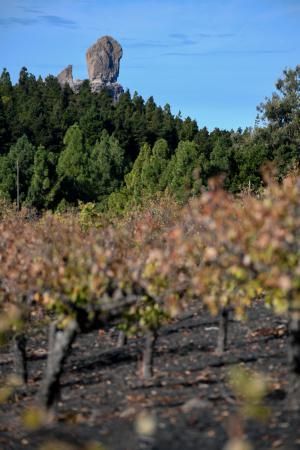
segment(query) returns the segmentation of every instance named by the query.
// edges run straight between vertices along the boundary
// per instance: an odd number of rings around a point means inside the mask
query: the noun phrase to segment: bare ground
[[[217,321],[194,306],[189,314],[173,323],[165,326],[160,330],[155,356],[155,370],[152,382],[142,383],[138,377],[138,368],[143,342],[141,338],[132,338],[127,345],[120,349],[115,348],[116,336],[100,331],[80,336],[75,343],[62,380],[62,396],[57,408],[57,420],[33,431],[25,427],[22,420],[24,412],[33,406],[45,364],[47,344],[45,330],[37,329],[32,331],[29,344],[29,383],[27,391],[16,395],[7,403],[0,405],[0,449],[40,449],[48,442],[48,449],[59,449],[58,441],[66,443],[64,449],[87,449],[90,442],[100,442],[106,450],[133,450],[137,449],[170,450],[223,449],[231,434],[238,433],[241,426],[239,414],[241,404],[229,387],[227,371],[237,363],[264,374],[269,378],[271,389],[264,402],[271,410],[271,415],[265,423],[245,419],[244,426],[245,435],[255,450],[276,448],[287,450],[300,449],[300,415],[285,411],[287,383],[287,336],[285,319],[274,315],[257,301],[249,311],[247,322],[240,323],[234,320],[230,321],[229,349],[222,357],[216,354]],[[139,435],[136,430],[136,424],[141,412],[150,412],[156,426],[155,432],[149,437]],[[3,348],[0,354],[0,381],[12,370],[12,361],[7,349]]]

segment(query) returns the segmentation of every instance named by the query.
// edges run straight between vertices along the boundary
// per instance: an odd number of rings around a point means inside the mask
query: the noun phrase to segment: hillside
[[[72,73],[67,68],[59,77],[49,76],[44,80],[29,73],[26,68],[22,68],[17,85],[12,85],[8,71],[4,69],[0,77],[0,196],[14,202],[18,198],[22,205],[39,209],[63,210],[78,206],[79,202],[91,202],[97,205],[99,211],[121,212],[140,202],[142,198],[167,192],[181,202],[198,194],[212,176],[224,174],[224,187],[233,192],[239,192],[245,189],[258,190],[262,184],[260,169],[268,161],[274,162],[280,178],[299,162],[299,85],[300,67],[286,70],[276,85],[277,92],[259,106],[259,119],[256,127],[237,131],[216,129],[210,132],[190,118],[183,119],[180,113],[173,116],[170,105],[157,106],[152,96],[146,101],[136,93],[120,93],[116,83],[122,47],[117,47],[101,63],[89,52],[89,59],[91,79],[80,82],[75,90]],[[103,38],[93,49],[102,55],[109,38]],[[16,184],[18,162],[19,183],[18,190]]]

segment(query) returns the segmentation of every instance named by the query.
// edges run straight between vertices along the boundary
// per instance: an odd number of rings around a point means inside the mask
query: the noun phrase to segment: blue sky
[[[75,78],[87,78],[85,51],[98,38],[107,34],[116,38],[123,47],[124,54],[121,63],[119,82],[133,93],[136,89],[145,99],[153,95],[157,103],[162,105],[169,103],[174,114],[181,110],[183,115],[195,118],[200,126],[227,128],[253,126],[256,114],[256,106],[274,91],[274,84],[286,67],[294,67],[300,63],[300,0],[51,0],[0,0],[0,68],[7,67],[15,83],[21,67],[25,65],[32,74],[45,76],[50,73],[55,75],[67,65],[72,63]]]

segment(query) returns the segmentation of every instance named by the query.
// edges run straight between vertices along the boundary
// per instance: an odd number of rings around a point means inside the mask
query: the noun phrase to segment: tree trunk
[[[289,309],[289,348],[288,352],[289,368],[289,382],[287,400],[287,406],[288,410],[293,411],[300,411],[300,308]]]
[[[147,380],[151,379],[151,378],[153,374],[153,365],[154,349],[157,337],[156,333],[152,331],[148,331],[145,337],[145,345],[143,353],[142,363],[141,370],[141,375],[142,379]]]
[[[49,410],[52,407],[59,397],[60,391],[60,379],[63,372],[64,364],[70,352],[71,347],[76,337],[78,326],[76,321],[72,319],[65,329],[61,330],[57,329],[56,323],[52,323],[49,328],[49,346],[46,370],[39,394],[39,398],[42,406]]]
[[[126,345],[127,341],[127,337],[124,331],[119,331],[118,336],[117,344],[117,348],[121,348],[122,346]]]
[[[14,336],[13,341],[14,366],[14,370],[15,374],[19,377],[23,385],[27,384],[28,379],[27,358],[26,349],[27,337],[23,334],[18,334]]]
[[[17,210],[19,213],[20,209],[20,175],[19,165],[19,161],[17,158],[16,165],[16,182],[17,200]]]
[[[219,324],[218,338],[217,347],[217,352],[220,354],[227,350],[228,338],[228,328],[229,312],[229,308],[227,307],[223,307],[221,312]]]

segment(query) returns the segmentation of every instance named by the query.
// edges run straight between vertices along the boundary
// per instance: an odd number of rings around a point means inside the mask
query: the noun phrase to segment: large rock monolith
[[[109,36],[105,36],[101,38],[87,50],[86,57],[90,82],[91,81],[97,80],[103,83],[116,83],[119,74],[120,60],[122,58],[123,52],[121,45],[116,40]]]
[[[123,87],[116,82],[119,74],[120,63],[123,53],[122,47],[116,40],[109,36],[104,36],[96,41],[86,52],[86,57],[91,91],[97,93],[105,89],[107,90],[115,102],[117,102],[120,96],[124,91]],[[57,77],[60,84],[63,88],[67,84],[75,92],[79,92],[81,86],[83,82],[82,80],[73,80],[72,65],[68,65]]]

